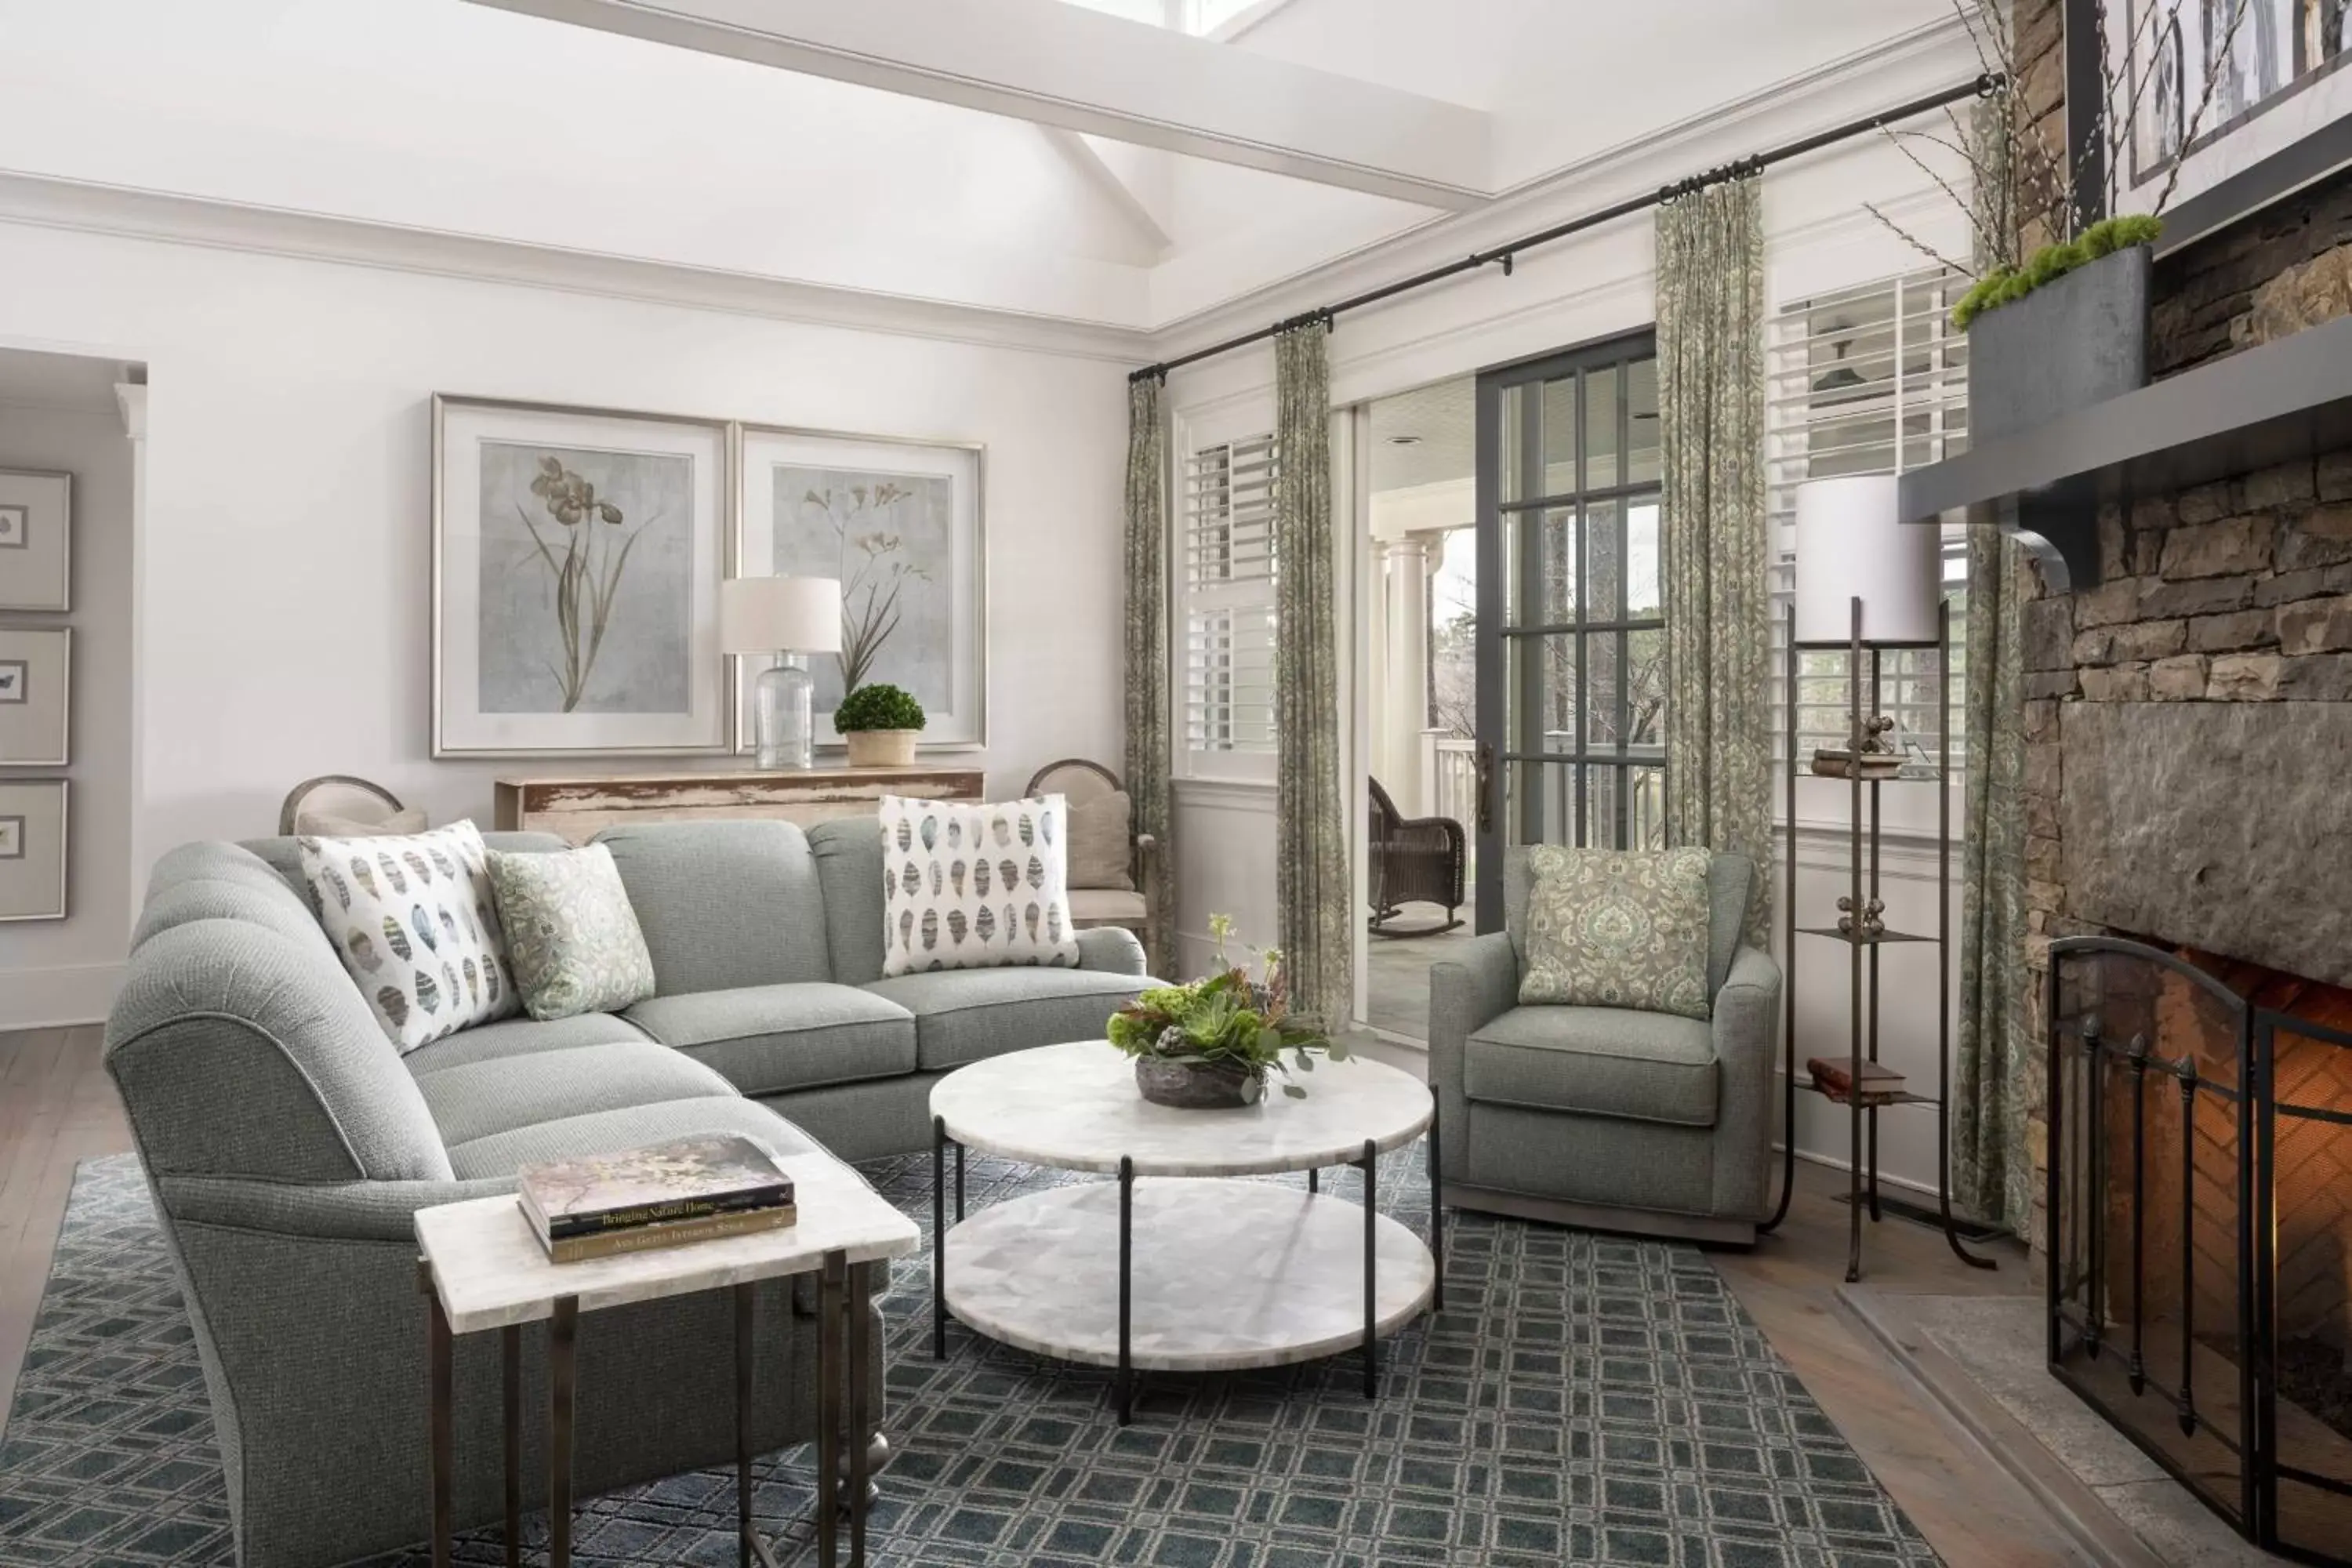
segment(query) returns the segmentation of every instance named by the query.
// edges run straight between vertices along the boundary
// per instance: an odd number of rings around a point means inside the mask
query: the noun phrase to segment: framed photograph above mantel
[[[2116,214],[2152,212],[2162,202],[2168,230],[2160,247],[2171,249],[2291,193],[2352,158],[2346,133],[2352,107],[2352,5],[2344,0],[2107,0],[2105,47],[2114,110],[2126,121],[2114,175]]]
[[[983,449],[978,446],[745,425],[739,428],[738,468],[740,484],[740,574],[835,577],[843,584],[843,652],[812,658],[818,744],[842,746],[831,717],[846,689],[867,682],[890,682],[909,691],[925,708],[924,750],[974,749],[986,744],[987,649]]]
[[[436,396],[433,406],[433,718],[436,757],[727,753],[735,748],[737,719],[733,662],[719,650],[718,584],[734,570],[727,423],[551,405]]]

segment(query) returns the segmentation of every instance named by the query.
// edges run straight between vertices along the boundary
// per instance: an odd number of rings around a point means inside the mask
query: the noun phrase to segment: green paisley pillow
[[[610,850],[600,844],[556,853],[488,853],[488,866],[514,979],[531,1017],[543,1021],[621,1008],[655,994],[655,974],[647,948]]]
[[[1519,990],[1520,1003],[1623,1007],[1706,1019],[1712,1012],[1707,983],[1710,914],[1708,874],[1712,853],[1702,847],[1660,851],[1611,851],[1537,845],[1527,851],[1530,883],[1526,922],[1527,967]]]

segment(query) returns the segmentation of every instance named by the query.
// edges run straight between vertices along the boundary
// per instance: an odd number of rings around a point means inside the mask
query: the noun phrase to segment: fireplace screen
[[[2068,938],[2053,943],[2050,992],[2049,1365],[2060,1378],[2253,1542],[2309,1562],[2352,1564],[2352,1032],[2263,1004],[2281,985],[2256,984],[2243,996],[2214,974],[2159,948],[2113,938]],[[2344,992],[2287,984],[2283,994],[2347,999]]]

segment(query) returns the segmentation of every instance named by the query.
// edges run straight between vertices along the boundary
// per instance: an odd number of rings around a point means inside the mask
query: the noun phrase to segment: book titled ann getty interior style
[[[768,1151],[751,1139],[733,1133],[688,1137],[617,1153],[528,1166],[518,1174],[521,1211],[554,1261],[563,1262],[788,1226],[797,1218],[793,1183]]]

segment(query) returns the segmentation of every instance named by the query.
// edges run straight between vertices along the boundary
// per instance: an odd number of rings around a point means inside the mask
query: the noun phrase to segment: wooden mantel
[[[550,832],[582,844],[604,828],[620,824],[702,819],[772,819],[807,826],[832,818],[873,814],[882,795],[974,802],[983,799],[983,772],[980,767],[920,764],[904,767],[826,767],[793,772],[675,772],[667,773],[554,778],[501,778],[495,783],[495,826],[499,829]]]

